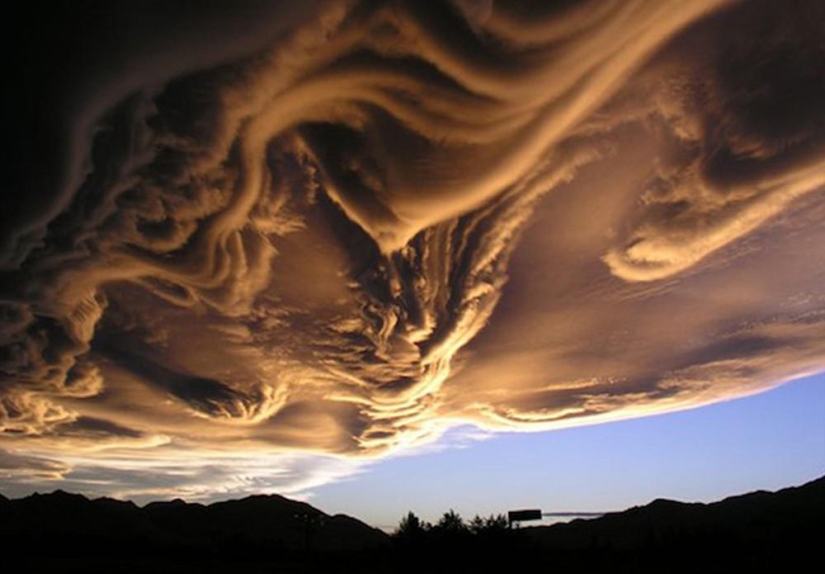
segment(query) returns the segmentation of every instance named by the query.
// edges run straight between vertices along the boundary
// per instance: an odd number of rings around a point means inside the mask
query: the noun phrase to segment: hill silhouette
[[[104,498],[93,499],[61,491],[10,500],[0,494],[0,533],[6,549],[14,549],[17,563],[33,573],[57,568],[62,572],[224,572],[227,567],[242,568],[246,572],[497,572],[523,568],[536,572],[557,572],[561,569],[575,569],[581,572],[766,572],[803,570],[819,561],[819,543],[825,528],[825,476],[799,487],[787,488],[774,493],[759,491],[708,504],[659,500],[599,518],[511,530],[496,517],[466,522],[449,510],[435,526],[420,522],[410,513],[393,537],[346,515],[331,516],[308,504],[275,495],[257,496],[205,505],[178,500],[151,503],[141,508],[133,503]]]
[[[522,529],[541,548],[541,553],[554,556],[557,563],[588,565],[591,571],[607,571],[607,563],[611,572],[648,572],[669,565],[658,571],[677,572],[731,572],[806,571],[822,561],[819,549],[825,528],[825,476],[800,486],[783,489],[774,493],[762,491],[731,497],[715,503],[685,503],[659,498],[647,505],[593,519],[541,527]]]
[[[104,498],[90,500],[83,496],[58,490],[49,494],[35,494],[21,499],[0,501],[0,535],[6,548],[36,548],[36,553],[19,557],[34,567],[29,571],[37,572],[53,566],[65,571],[90,572],[89,567],[98,566],[101,572],[116,568],[121,572],[169,572],[208,571],[209,564],[232,563],[258,564],[260,568],[246,571],[270,572],[274,563],[294,571],[302,571],[310,557],[344,559],[389,543],[389,535],[354,518],[342,515],[331,516],[305,503],[276,495],[261,495],[206,505],[175,500],[151,503],[141,508],[133,503]]]

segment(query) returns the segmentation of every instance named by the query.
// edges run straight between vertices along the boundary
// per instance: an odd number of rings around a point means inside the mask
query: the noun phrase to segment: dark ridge
[[[593,559],[589,562],[595,569],[599,560],[606,560],[618,566],[615,571],[632,571],[631,565],[637,565],[639,571],[653,571],[656,561],[667,560],[669,572],[793,571],[792,566],[805,556],[819,560],[815,552],[825,528],[825,476],[800,486],[783,489],[774,493],[758,491],[707,504],[657,499],[646,505],[588,520],[575,520],[569,523],[522,529],[542,550],[570,563],[579,563],[585,555]],[[675,556],[679,561],[671,563]]]
[[[278,496],[252,496],[239,500],[219,502],[208,505],[189,503],[179,499],[148,504],[142,508],[133,503],[105,498],[91,499],[59,490],[49,494],[34,494],[25,498],[0,500],[0,534],[6,548],[34,547],[39,550],[22,559],[32,572],[56,570],[83,571],[116,571],[125,572],[164,571],[168,564],[177,564],[173,572],[208,571],[212,564],[263,563],[284,566],[287,572],[295,571],[295,567],[319,560],[350,560],[347,557],[389,545],[388,535],[353,518],[340,515],[332,517],[308,504]]]
[[[223,572],[241,569],[245,572],[356,572],[360,573],[550,571],[661,573],[806,571],[801,565],[818,563],[821,536],[825,529],[825,476],[809,483],[775,492],[758,491],[707,504],[658,499],[648,504],[593,519],[528,528],[508,528],[504,516],[465,522],[451,510],[435,525],[424,524],[410,512],[392,537],[344,514],[331,516],[308,504],[275,495],[261,495],[206,505],[175,500],[151,503],[141,508],[132,503],[103,498],[93,499],[61,491],[11,500],[0,495],[0,534],[6,548],[37,548],[37,552],[22,553],[20,571],[112,572]]]

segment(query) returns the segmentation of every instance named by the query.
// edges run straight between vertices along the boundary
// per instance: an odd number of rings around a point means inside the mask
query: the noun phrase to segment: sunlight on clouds
[[[766,1],[618,2],[582,1],[559,7],[533,2],[359,2],[351,1],[199,13],[190,31],[173,32],[176,11],[146,13],[140,29],[157,30],[156,45],[121,37],[120,56],[89,55],[52,108],[68,128],[58,159],[43,156],[24,164],[51,168],[51,180],[30,172],[11,185],[9,218],[0,235],[0,470],[10,485],[60,481],[79,490],[140,498],[179,496],[206,499],[255,492],[308,493],[314,486],[358,472],[375,459],[454,443],[449,430],[473,425],[477,432],[541,430],[667,412],[753,393],[825,368],[825,225],[825,64],[820,34],[825,15],[815,1],[780,6]],[[128,22],[134,7],[111,5]]]

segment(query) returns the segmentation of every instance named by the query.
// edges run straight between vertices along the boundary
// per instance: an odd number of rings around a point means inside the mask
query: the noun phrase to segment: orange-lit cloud
[[[109,39],[119,53],[67,86],[65,98],[47,97],[66,127],[57,159],[35,158],[14,184],[0,244],[0,469],[11,484],[53,479],[121,495],[206,494],[266,488],[294,493],[355,471],[354,459],[375,457],[434,440],[449,426],[469,422],[486,429],[529,431],[669,411],[752,393],[825,367],[825,120],[825,56],[819,35],[825,16],[817,3],[640,0],[614,3],[593,0],[550,9],[540,2],[317,2],[295,12],[283,7],[252,7],[229,18],[216,6],[202,12],[192,33],[174,33],[175,11],[140,17],[154,44]],[[133,6],[108,8],[122,19],[137,18]]]

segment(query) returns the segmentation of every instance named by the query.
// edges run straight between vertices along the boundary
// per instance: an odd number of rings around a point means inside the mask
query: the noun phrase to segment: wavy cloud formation
[[[152,493],[145,474],[153,468],[180,492],[227,489],[227,468],[288,490],[281,476],[296,472],[295,484],[315,484],[345,471],[297,472],[308,464],[295,451],[367,459],[433,440],[452,425],[469,422],[487,429],[539,430],[683,408],[751,393],[825,367],[825,264],[820,247],[825,239],[825,51],[819,38],[825,14],[818,2],[723,1],[545,2],[316,2],[299,9],[253,2],[242,13],[208,2],[196,16],[174,7],[148,12],[111,2],[93,14],[63,14],[80,27],[75,37],[51,34],[51,44],[20,65],[18,98],[3,107],[21,135],[0,242],[0,445],[11,482],[47,475],[57,480],[109,472],[122,493]],[[60,58],[51,49],[63,41],[73,48]]]

